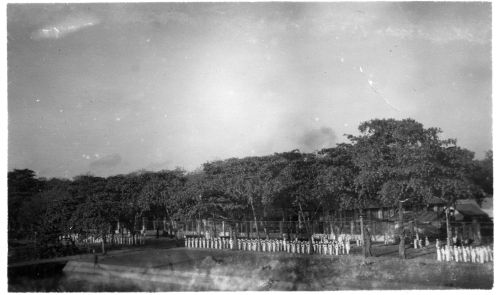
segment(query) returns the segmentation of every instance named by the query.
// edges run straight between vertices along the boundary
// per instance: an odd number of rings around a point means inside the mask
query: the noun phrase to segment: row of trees
[[[118,221],[134,234],[142,217],[163,218],[170,220],[186,220],[200,217],[220,218],[234,223],[245,220],[262,221],[277,212],[283,220],[291,220],[297,216],[303,218],[307,234],[312,235],[312,221],[332,211],[355,209],[363,210],[373,202],[398,208],[400,229],[403,229],[403,204],[407,201],[417,204],[426,204],[435,197],[442,199],[450,207],[460,198],[480,198],[492,194],[492,152],[488,153],[484,160],[475,160],[472,152],[457,146],[454,139],[440,139],[441,129],[427,128],[413,120],[374,119],[360,124],[358,135],[347,135],[349,142],[321,150],[315,153],[302,153],[297,150],[265,156],[225,160],[205,163],[201,170],[189,173],[181,170],[153,172],[140,172],[103,178],[89,175],[76,176],[73,180],[59,179],[37,179],[32,170],[15,170],[8,173],[9,199],[9,239],[31,237],[35,232],[39,240],[47,242],[62,234],[91,232],[103,236],[114,229]],[[399,257],[405,257],[405,233],[400,231]],[[258,236],[261,229],[255,228]]]

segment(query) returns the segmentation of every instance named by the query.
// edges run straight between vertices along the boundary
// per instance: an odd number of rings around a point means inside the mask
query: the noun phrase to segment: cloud
[[[402,25],[404,26],[382,28],[375,31],[376,34],[381,35],[399,38],[400,39],[422,39],[439,43],[446,43],[456,41],[463,41],[481,44],[486,44],[491,42],[491,30],[490,26],[480,27],[476,28],[472,27],[450,26],[440,26],[436,27],[432,26],[410,25]]]
[[[89,166],[91,170],[92,169],[104,169],[116,167],[118,165],[122,162],[122,157],[118,154],[113,154],[101,158],[95,161],[91,162]]]
[[[31,37],[36,40],[45,39],[58,39],[81,30],[87,27],[94,26],[100,23],[97,18],[90,16],[70,16],[59,22],[54,24],[44,26],[37,30],[32,33]]]
[[[333,146],[336,142],[336,137],[335,133],[331,128],[327,127],[322,127],[318,129],[306,130],[298,139],[298,145],[302,151],[307,152],[311,152],[322,149],[322,148],[329,147]]]
[[[390,37],[405,40],[424,40],[442,44],[459,41],[481,44],[491,44],[491,8],[489,3],[466,3],[418,2],[384,3],[330,3],[310,5],[306,6],[307,17],[296,19],[300,26],[308,28],[308,33],[318,36],[327,36],[331,34],[340,38],[351,38],[356,37],[363,38]]]

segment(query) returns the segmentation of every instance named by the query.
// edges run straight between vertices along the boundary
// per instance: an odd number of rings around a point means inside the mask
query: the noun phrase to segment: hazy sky
[[[297,148],[309,152],[345,141],[344,133],[356,134],[359,122],[375,118],[413,118],[429,127],[441,127],[446,137],[457,137],[459,145],[474,151],[480,158],[492,145],[491,120],[491,3],[412,3],[212,3],[92,4],[10,4],[7,9],[8,33],[8,100],[9,132],[8,169],[29,168],[46,177],[70,177],[87,172],[104,176],[144,169],[150,170],[171,169],[179,166],[192,171],[206,161],[287,151]]]

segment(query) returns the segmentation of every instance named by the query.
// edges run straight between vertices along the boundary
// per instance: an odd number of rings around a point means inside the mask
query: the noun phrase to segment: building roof
[[[404,220],[415,220],[419,223],[427,223],[435,221],[439,219],[438,214],[435,212],[427,210],[422,210],[424,211],[416,212],[412,211],[406,212],[404,212]],[[398,212],[395,212],[394,216],[389,217],[390,222],[391,221],[398,221],[399,219]]]
[[[493,216],[493,198],[491,197],[489,198],[484,198],[481,203],[481,210],[485,212],[492,220]]]
[[[464,199],[462,200],[458,200],[456,203],[456,210],[462,214],[462,215],[469,216],[484,216],[489,215],[485,212],[481,208],[474,199]]]

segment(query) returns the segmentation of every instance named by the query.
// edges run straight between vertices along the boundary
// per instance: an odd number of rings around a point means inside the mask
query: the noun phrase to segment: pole
[[[360,210],[360,224],[361,238],[362,254],[364,258],[366,254],[364,243],[364,228],[363,217],[363,213],[361,209]]]

